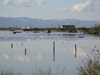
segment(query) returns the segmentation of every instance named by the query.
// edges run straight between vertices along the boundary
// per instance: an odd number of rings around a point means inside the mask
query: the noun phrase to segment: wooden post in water
[[[11,48],[13,48],[13,43],[11,43]]]
[[[25,56],[26,54],[26,47],[25,49]]]
[[[55,61],[55,41],[53,41],[53,61]]]
[[[76,59],[77,51],[77,47],[75,43],[75,57]]]

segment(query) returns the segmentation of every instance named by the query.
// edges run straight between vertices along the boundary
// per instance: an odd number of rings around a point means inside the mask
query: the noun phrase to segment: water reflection
[[[80,67],[81,64],[80,63],[82,59],[83,58],[87,58],[89,57],[87,56],[91,54],[91,50],[95,49],[95,51],[99,52],[100,48],[99,43],[100,45],[100,39],[96,39],[93,37],[88,35],[84,35],[84,38],[79,38],[80,34],[78,33],[61,33],[56,32],[48,34],[43,32],[37,33],[27,32],[29,33],[24,32],[16,34],[14,34],[10,32],[6,32],[6,34],[4,30],[4,32],[0,32],[0,65],[0,70],[2,70],[2,67],[5,68],[9,67],[9,66],[13,67],[10,69],[14,69],[14,67],[19,74],[19,72],[23,75],[27,74],[28,75],[33,75],[33,70],[35,74],[39,73],[37,74],[45,73],[45,72],[50,74],[52,71],[52,75],[77,75],[78,73],[77,68]],[[6,38],[3,38],[4,37]]]
[[[77,54],[77,48],[75,43],[75,59]]]
[[[55,41],[53,41],[53,61],[55,61]]]
[[[49,39],[61,39],[74,38],[84,38],[83,33],[73,33],[61,32],[57,32],[47,33],[43,32],[35,33],[30,32],[26,33],[28,32],[23,32],[16,34],[14,34],[10,31],[6,32],[8,31],[0,31],[1,36],[0,34],[0,40],[25,40],[29,41],[34,40]],[[4,34],[2,33],[6,33],[6,35]],[[8,34],[7,35],[7,33],[8,33]]]
[[[24,53],[26,56],[26,47],[25,49],[25,53]]]
[[[74,38],[75,36],[75,34],[58,34],[58,36],[70,38]]]
[[[12,55],[5,53],[1,56],[4,56],[2,57],[8,60],[13,59],[14,59],[24,62],[29,62],[30,60],[30,58],[29,57],[22,54],[15,54],[13,55],[12,53]]]

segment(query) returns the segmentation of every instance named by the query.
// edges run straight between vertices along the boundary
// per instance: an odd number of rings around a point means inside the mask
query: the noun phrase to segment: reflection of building
[[[74,38],[75,36],[75,34],[59,34],[60,37],[67,38]]]
[[[75,25],[71,23],[68,24],[62,25],[61,24],[60,28],[65,29],[75,28]]]

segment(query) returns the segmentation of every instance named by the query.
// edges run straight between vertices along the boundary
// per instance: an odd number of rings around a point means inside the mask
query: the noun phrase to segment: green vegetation
[[[51,32],[77,32],[77,29],[75,28],[68,28],[70,29],[62,28],[64,29],[60,28],[32,28],[28,29],[16,28],[8,27],[10,28],[0,28],[0,30],[5,30],[14,31],[18,30],[23,31],[28,31],[39,32],[40,31],[45,32],[49,30]]]
[[[100,25],[95,26],[90,28],[78,28],[79,31],[89,34],[94,35],[100,36]]]
[[[94,61],[88,61],[88,63],[85,68],[81,67],[80,70],[82,75],[100,75],[100,64],[96,61],[92,62]]]
[[[34,28],[30,27],[29,29],[18,28],[14,27],[16,28],[12,27],[4,28],[0,28],[0,30],[5,30],[14,31],[19,30],[26,31],[30,31],[37,32],[41,31],[45,32],[49,30],[51,32],[73,32],[71,33],[76,32],[82,32],[87,34],[96,35],[100,36],[100,25],[96,25],[96,26],[89,28],[82,28],[84,27],[80,28],[58,28],[60,27],[56,28]]]
[[[100,56],[98,59],[98,54],[100,54],[100,53],[93,55],[94,59],[95,60],[91,59],[90,60],[90,56],[87,60],[87,64],[86,61],[84,64],[84,61],[82,61],[84,66],[81,66],[80,69],[81,75],[100,75]]]
[[[90,28],[88,33],[90,34],[99,35],[100,37],[100,25],[96,26],[93,26],[95,27]]]

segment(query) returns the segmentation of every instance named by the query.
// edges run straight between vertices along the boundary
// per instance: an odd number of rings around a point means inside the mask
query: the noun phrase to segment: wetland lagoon
[[[92,36],[88,34],[81,33],[77,33],[59,32],[52,32],[50,33],[40,32],[22,31],[21,33],[17,33],[15,34],[11,31],[0,31],[0,73],[3,73],[0,75],[5,75],[10,72],[8,75],[81,75],[80,71],[79,70],[80,66],[84,65],[82,62],[82,60],[88,59],[88,56],[92,58],[92,53],[94,49],[96,50],[100,50],[100,37],[98,36]],[[3,74],[4,73],[6,74]]]

